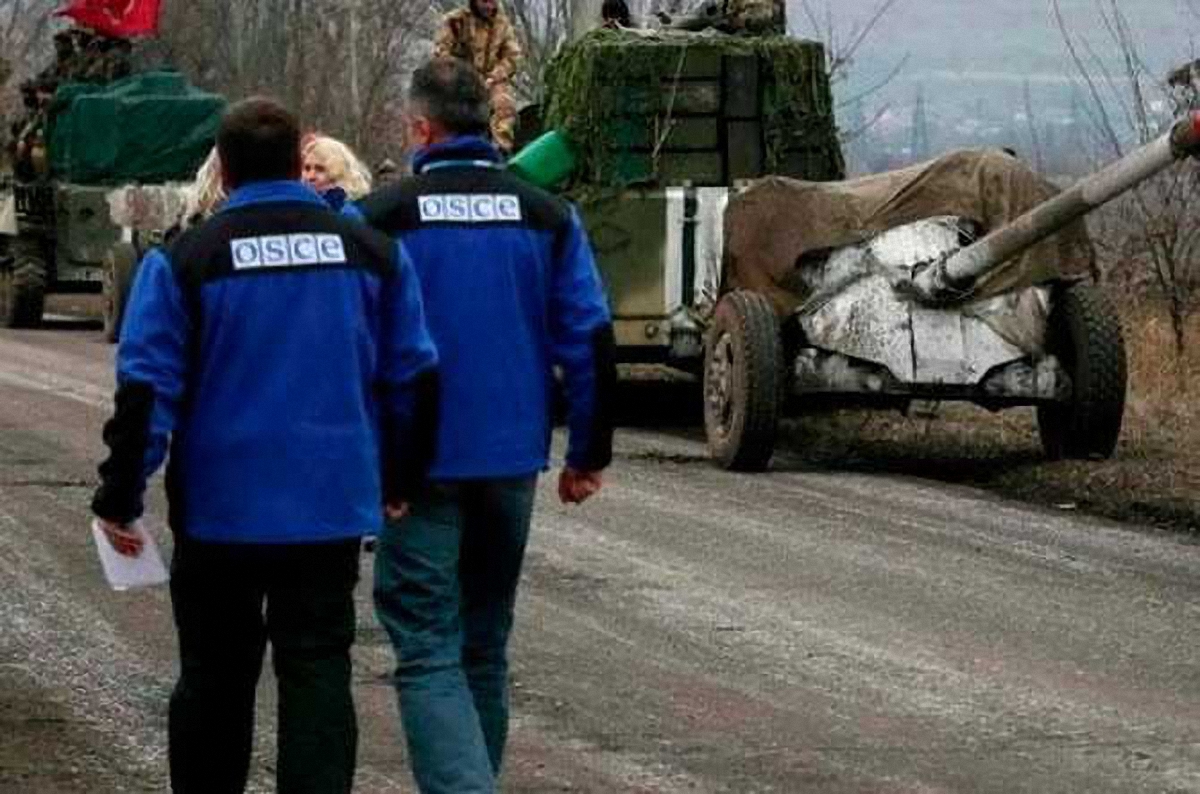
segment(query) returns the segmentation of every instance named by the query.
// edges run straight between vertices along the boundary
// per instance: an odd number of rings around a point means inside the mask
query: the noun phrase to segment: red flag
[[[74,0],[68,6],[57,11],[56,15],[70,17],[78,24],[109,36],[123,38],[155,35],[158,30],[161,0]]]

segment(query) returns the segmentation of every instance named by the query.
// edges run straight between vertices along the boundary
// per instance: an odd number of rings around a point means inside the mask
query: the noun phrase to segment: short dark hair
[[[632,27],[631,14],[628,6],[624,0],[604,0],[601,10],[601,16],[604,21],[612,20],[622,27],[628,28]]]
[[[435,58],[414,71],[409,92],[410,103],[453,135],[468,135],[485,134],[489,131],[490,103],[487,88],[473,66],[457,58]]]
[[[224,173],[231,186],[235,188],[248,183],[260,181],[296,179],[300,174],[300,129],[297,119],[284,107],[274,100],[262,97],[252,97],[236,103],[226,111],[217,134],[217,149]]]

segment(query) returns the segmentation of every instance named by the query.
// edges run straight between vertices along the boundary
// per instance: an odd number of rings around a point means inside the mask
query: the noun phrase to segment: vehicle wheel
[[[128,242],[119,242],[112,247],[105,256],[103,272],[104,334],[107,341],[114,343],[118,341],[120,328],[138,260],[136,248]]]
[[[705,425],[710,451],[715,461],[724,468],[739,471],[760,471],[766,468],[774,452],[785,381],[778,319],[770,302],[756,293],[737,291],[724,296],[717,305],[706,346],[704,371]]]
[[[1101,459],[1110,457],[1115,449],[1122,425],[1127,385],[1126,352],[1119,318],[1113,305],[1101,291],[1089,284],[1072,284],[1056,291],[1048,326],[1047,350],[1059,359],[1072,384],[1071,396],[1066,402],[1038,407],[1039,432],[1047,455],[1052,459]]]
[[[47,284],[47,265],[43,258],[25,246],[18,246],[13,264],[0,275],[0,324],[8,328],[31,328],[40,324],[44,310],[45,293]]]

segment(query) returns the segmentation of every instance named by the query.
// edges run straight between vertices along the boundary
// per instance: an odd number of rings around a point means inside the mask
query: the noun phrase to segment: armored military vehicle
[[[40,157],[0,185],[0,236],[7,254],[0,263],[0,326],[29,328],[41,322],[46,294],[104,292],[106,332],[115,339],[125,294],[141,250],[181,217],[185,185],[211,148],[225,101],[189,86],[182,76],[171,71],[136,75],[107,85],[69,83],[59,87],[50,110]]]

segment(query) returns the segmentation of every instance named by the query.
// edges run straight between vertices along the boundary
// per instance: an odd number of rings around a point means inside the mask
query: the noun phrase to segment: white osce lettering
[[[274,235],[235,239],[229,242],[233,265],[236,270],[259,268],[335,264],[347,263],[344,241],[340,235],[332,234],[300,233],[285,235]]]
[[[522,220],[522,212],[519,198],[512,194],[438,194],[421,196],[418,200],[418,205],[420,220],[427,223],[465,223],[518,222]]]

